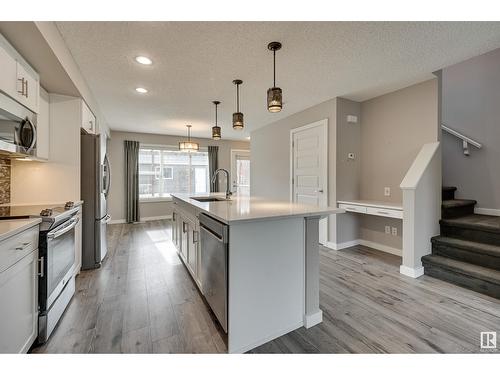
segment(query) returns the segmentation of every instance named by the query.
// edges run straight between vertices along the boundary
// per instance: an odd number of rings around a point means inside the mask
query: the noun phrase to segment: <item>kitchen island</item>
[[[181,258],[227,334],[228,353],[242,353],[303,326],[308,328],[322,322],[322,313],[319,307],[319,220],[327,215],[345,212],[338,208],[324,208],[287,202],[273,201],[245,196],[234,196],[227,200],[224,195],[214,194],[199,196],[175,194],[173,216],[173,241]]]

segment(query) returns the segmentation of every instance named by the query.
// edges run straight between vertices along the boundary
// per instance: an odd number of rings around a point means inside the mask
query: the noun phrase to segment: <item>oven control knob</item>
[[[68,209],[67,210],[72,208],[74,207],[74,203],[73,201],[69,201],[67,202],[66,202],[64,207],[66,208],[64,209]]]

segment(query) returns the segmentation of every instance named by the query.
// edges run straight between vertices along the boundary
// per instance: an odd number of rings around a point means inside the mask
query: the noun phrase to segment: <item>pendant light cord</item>
[[[276,70],[275,61],[276,51],[277,50],[273,49],[273,87],[276,87],[275,81],[276,75]]]
[[[237,111],[239,114],[239,84],[235,85],[237,86]]]
[[[217,108],[218,104],[215,104],[215,125],[217,128],[217,119],[218,121],[217,114]]]

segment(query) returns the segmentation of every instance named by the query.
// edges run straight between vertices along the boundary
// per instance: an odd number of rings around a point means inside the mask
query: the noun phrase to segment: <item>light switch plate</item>
[[[387,234],[391,234],[391,227],[387,225],[386,227],[385,225],[385,233]]]
[[[393,236],[397,236],[397,227],[392,227],[392,234]]]
[[[347,115],[347,122],[353,124],[357,123],[358,121],[358,117],[355,115]]]
[[[384,196],[389,196],[391,195],[390,188],[391,187],[384,187]]]

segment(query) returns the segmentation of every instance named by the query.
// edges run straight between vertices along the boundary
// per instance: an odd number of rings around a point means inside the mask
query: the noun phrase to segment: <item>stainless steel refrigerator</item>
[[[106,229],[110,216],[107,211],[107,200],[110,187],[110,173],[109,162],[106,153],[106,139],[105,135],[81,134],[81,197],[83,201],[82,250],[82,269],[90,269],[99,268],[107,252]]]

